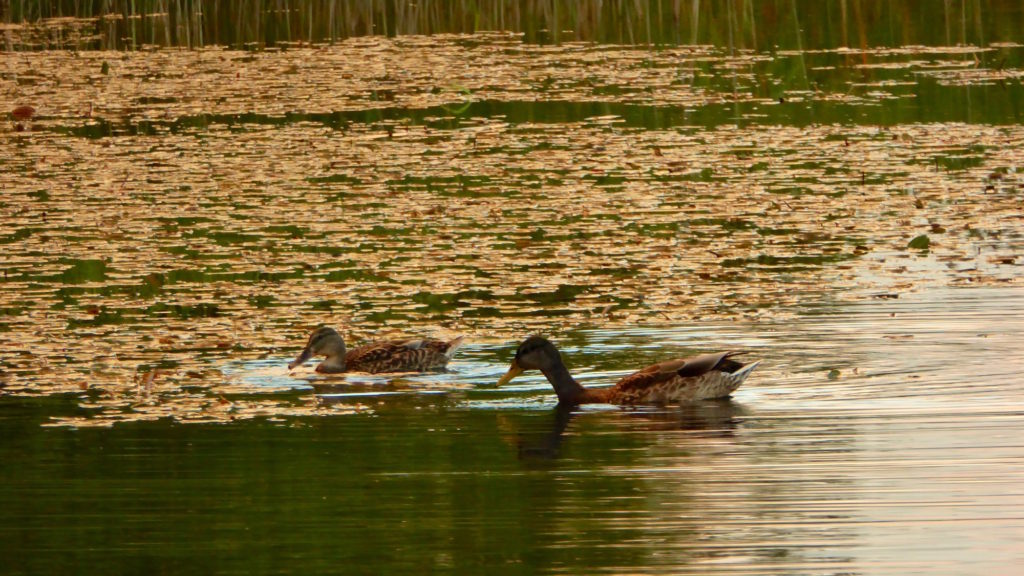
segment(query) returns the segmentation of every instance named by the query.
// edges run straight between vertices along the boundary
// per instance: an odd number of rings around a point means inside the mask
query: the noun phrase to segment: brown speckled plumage
[[[537,369],[543,372],[558,395],[560,402],[574,404],[591,403],[630,404],[652,404],[683,403],[707,399],[724,398],[737,389],[759,362],[746,365],[731,359],[739,352],[722,352],[666,361],[650,366],[622,378],[612,387],[596,389],[585,389],[573,379],[553,344],[541,337],[530,337],[520,345],[508,373],[498,383],[505,384],[525,369]]]
[[[428,371],[443,368],[450,358],[448,351],[452,346],[452,342],[428,339],[420,340],[396,340],[375,342],[361,346],[347,352],[345,359],[348,371],[358,371],[371,373],[413,371]]]
[[[343,339],[334,329],[325,327],[314,331],[310,336],[306,346],[296,359],[288,365],[291,370],[314,356],[322,355],[327,357],[315,370],[323,373],[356,372],[381,373],[386,372],[419,372],[436,370],[444,368],[456,350],[462,343],[462,337],[447,341],[432,339],[393,340],[374,342],[346,351]]]

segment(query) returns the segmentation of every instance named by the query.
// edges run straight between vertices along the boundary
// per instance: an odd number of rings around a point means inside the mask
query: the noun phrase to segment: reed
[[[347,0],[0,0],[0,20],[10,24],[24,24],[33,32],[7,38],[7,49],[18,49],[18,38],[27,37],[21,48],[46,48],[75,41],[73,33],[40,34],[38,29],[58,17],[89,21],[101,38],[79,48],[136,49],[145,44],[190,47],[221,45],[239,48],[272,46],[290,42],[327,43],[358,36],[451,33],[503,30],[523,33],[527,42],[590,41],[646,45],[714,44],[740,50],[758,50],[766,47],[797,48],[804,44],[820,47],[858,46],[882,46],[962,44],[983,45],[991,39],[1016,39],[1024,25],[1024,12],[1016,0],[944,0],[941,5],[915,0],[656,0],[649,2],[626,0]],[[991,18],[993,12],[1014,17]]]

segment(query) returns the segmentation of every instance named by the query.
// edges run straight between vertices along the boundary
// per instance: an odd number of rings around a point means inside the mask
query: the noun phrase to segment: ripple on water
[[[934,289],[898,298],[819,306],[784,322],[707,322],[669,328],[661,326],[576,331],[560,337],[567,362],[587,384],[611,384],[629,365],[712,349],[742,347],[764,362],[731,400],[668,408],[591,406],[572,411],[556,411],[550,386],[539,377],[526,378],[510,388],[493,388],[518,341],[469,343],[443,374],[323,378],[308,371],[289,375],[287,354],[232,366],[227,370],[248,394],[304,402],[308,408],[293,415],[278,407],[267,418],[284,417],[285,434],[304,434],[288,447],[288,462],[299,460],[303,485],[327,484],[315,501],[330,514],[330,538],[357,539],[363,531],[379,532],[375,546],[404,546],[408,554],[435,554],[436,543],[421,551],[409,533],[436,521],[452,530],[528,540],[533,554],[555,558],[583,558],[612,572],[703,574],[849,573],[997,573],[1019,561],[1024,523],[1020,479],[1024,473],[1024,392],[1018,343],[1024,338],[1024,291],[1011,289]],[[261,473],[273,478],[282,471],[275,455]],[[307,510],[301,522],[319,513]],[[296,483],[288,475],[277,483]]]
[[[621,330],[585,330],[570,336],[560,350],[577,379],[586,386],[605,386],[651,362],[713,350],[739,349],[764,362],[736,395],[737,402],[757,401],[758,411],[822,410],[854,417],[860,412],[866,417],[955,412],[997,413],[1019,398],[1024,360],[1020,354],[1019,337],[1024,331],[1024,297],[1019,289],[935,289],[897,299],[885,299],[813,309],[808,313],[782,323],[700,323],[677,327],[637,327]],[[537,372],[528,373],[501,389],[492,386],[508,367],[506,362],[517,342],[504,344],[467,344],[444,372],[425,374],[354,374],[326,376],[312,372],[313,363],[297,371],[288,371],[283,358],[230,363],[223,369],[227,376],[256,389],[313,389],[320,394],[382,394],[461,392],[472,406],[519,405],[530,408],[555,402],[549,383]]]

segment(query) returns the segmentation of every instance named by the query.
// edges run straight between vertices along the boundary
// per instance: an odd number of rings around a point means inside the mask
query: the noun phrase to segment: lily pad
[[[930,246],[930,239],[927,235],[924,234],[917,236],[910,241],[907,246],[910,249],[923,250],[927,250]]]

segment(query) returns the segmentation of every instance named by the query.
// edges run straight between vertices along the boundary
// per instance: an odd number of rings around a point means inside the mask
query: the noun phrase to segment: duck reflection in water
[[[647,431],[688,431],[693,433],[690,437],[704,439],[732,439],[736,428],[748,412],[746,408],[728,399],[717,399],[685,404],[677,407],[647,409],[641,408],[625,412],[617,411],[580,412],[577,405],[559,403],[552,412],[548,428],[541,430],[520,430],[513,439],[519,460],[559,458],[562,444],[571,421],[578,416],[585,418],[600,418],[605,416],[618,425],[634,430],[638,428]]]

